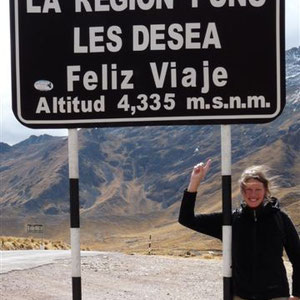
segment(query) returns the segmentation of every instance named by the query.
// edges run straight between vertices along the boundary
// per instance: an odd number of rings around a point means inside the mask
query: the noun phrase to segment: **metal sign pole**
[[[231,186],[231,125],[221,125],[221,148],[222,170],[222,195],[223,217],[223,226],[222,230],[223,234],[223,300],[232,300],[233,297],[232,292],[232,209]]]
[[[68,129],[68,142],[69,164],[69,177],[70,199],[70,222],[71,246],[72,268],[72,286],[73,300],[81,300],[81,268],[80,245],[80,223],[79,208],[80,210],[79,201],[79,178],[78,155],[78,133],[77,129]]]

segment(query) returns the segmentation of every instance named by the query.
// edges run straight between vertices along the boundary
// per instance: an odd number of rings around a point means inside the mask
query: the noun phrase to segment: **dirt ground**
[[[86,257],[81,259],[82,299],[87,300],[142,300],[146,299],[163,300],[211,300],[222,299],[222,259],[203,259],[195,257],[190,258],[176,257],[168,257],[152,255],[131,255],[107,252],[93,257]],[[71,268],[71,260],[59,260],[55,263],[28,270],[15,271],[0,275],[1,286],[0,293],[2,300],[63,300],[72,299]],[[291,268],[288,263],[287,268],[290,277]]]

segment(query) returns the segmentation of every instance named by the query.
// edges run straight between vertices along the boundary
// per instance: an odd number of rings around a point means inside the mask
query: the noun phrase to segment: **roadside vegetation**
[[[19,237],[1,236],[0,237],[0,250],[37,250],[41,249],[48,250],[66,250],[70,249],[70,245],[67,244],[61,241],[56,241],[44,239],[39,239],[30,237],[26,238]]]

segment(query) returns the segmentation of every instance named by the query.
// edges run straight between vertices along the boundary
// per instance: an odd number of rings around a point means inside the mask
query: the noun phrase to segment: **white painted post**
[[[222,170],[222,195],[223,217],[223,229],[222,227],[223,241],[223,296],[224,300],[232,300],[233,297],[232,292],[232,213],[231,170],[231,125],[221,125],[221,148]]]
[[[149,241],[148,250],[148,254],[151,255],[152,248],[151,247],[151,235],[149,235]]]
[[[81,300],[82,295],[81,290],[81,268],[80,245],[80,217],[79,213],[80,209],[79,202],[79,175],[78,152],[78,133],[77,129],[68,129],[68,142],[69,164],[69,178],[70,200],[70,223],[71,247],[72,269],[72,288],[73,300]]]

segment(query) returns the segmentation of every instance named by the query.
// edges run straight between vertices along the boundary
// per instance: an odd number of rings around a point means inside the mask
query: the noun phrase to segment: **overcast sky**
[[[53,130],[44,130],[30,129],[20,124],[15,118],[12,112],[11,105],[10,55],[9,11],[9,0],[0,0],[0,36],[1,40],[0,53],[0,100],[1,104],[0,123],[0,141],[12,145],[21,141],[33,134],[38,135],[45,133],[53,135],[67,135],[67,129]],[[286,49],[300,46],[300,0],[286,0]]]

